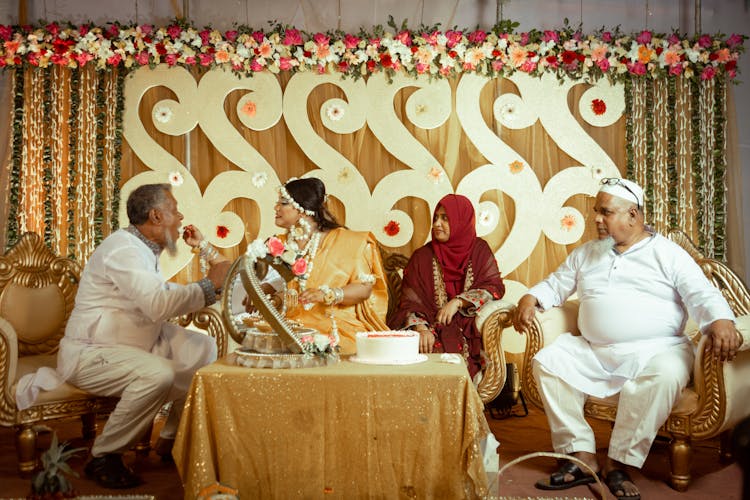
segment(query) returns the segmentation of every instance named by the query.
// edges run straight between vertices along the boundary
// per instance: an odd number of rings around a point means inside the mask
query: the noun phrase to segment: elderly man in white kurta
[[[543,401],[551,430],[553,446],[556,452],[570,454],[582,460],[595,471],[599,471],[593,432],[583,417],[583,405],[587,395],[603,398],[619,393],[618,411],[611,437],[603,475],[612,493],[619,498],[639,498],[638,490],[627,473],[626,465],[641,468],[659,428],[665,421],[689,379],[694,358],[693,346],[683,332],[688,314],[698,323],[704,335],[710,335],[711,347],[724,359],[733,359],[742,341],[734,325],[734,315],[719,290],[712,286],[693,259],[679,246],[648,228],[643,221],[643,191],[636,183],[618,178],[604,180],[594,208],[599,241],[591,241],[574,250],[555,272],[531,289],[519,302],[514,321],[517,330],[521,331],[529,326],[537,308],[543,310],[560,305],[576,291],[580,302],[578,324],[581,336],[564,334],[539,352],[533,361],[533,370]],[[557,490],[593,482],[594,478],[567,460],[549,479],[537,482],[538,488]]]
[[[141,482],[122,461],[122,453],[134,445],[150,427],[158,411],[165,403],[173,401],[172,409],[161,432],[157,450],[165,457],[170,453],[186,394],[195,371],[216,359],[216,341],[203,333],[190,331],[168,322],[169,318],[195,311],[216,301],[216,290],[221,287],[230,263],[203,242],[199,231],[192,226],[186,226],[183,237],[189,245],[201,248],[212,263],[207,277],[195,283],[180,285],[166,282],[160,272],[159,257],[164,248],[174,254],[182,219],[169,184],[153,184],[139,187],[128,197],[127,210],[131,225],[112,234],[95,250],[83,271],[74,307],[60,345],[57,370],[42,370],[19,381],[16,400],[20,409],[30,406],[40,390],[50,390],[65,380],[94,395],[120,397],[119,402],[107,421],[101,434],[95,439],[91,452],[93,458],[86,466],[86,473],[105,488],[130,488]]]

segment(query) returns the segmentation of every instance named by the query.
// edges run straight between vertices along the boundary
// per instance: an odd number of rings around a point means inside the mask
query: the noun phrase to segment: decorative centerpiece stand
[[[225,292],[222,298],[222,309],[230,334],[241,346],[228,356],[229,361],[239,365],[255,368],[300,368],[321,366],[339,361],[338,348],[338,337],[335,331],[328,335],[285,318],[286,304],[279,310],[272,302],[271,297],[264,292],[261,286],[270,266],[274,268],[286,282],[296,278],[288,262],[270,254],[266,243],[257,240],[248,247],[247,253],[236,260],[231,267],[226,280]],[[234,284],[238,276],[247,294],[247,299],[257,311],[254,315],[245,315],[240,319],[234,315],[231,307]]]

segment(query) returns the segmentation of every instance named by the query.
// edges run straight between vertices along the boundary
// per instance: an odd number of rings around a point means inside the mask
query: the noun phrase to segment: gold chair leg
[[[96,413],[89,413],[87,414],[81,415],[82,433],[82,437],[87,440],[94,439],[96,436],[97,429],[96,418]]]
[[[16,437],[16,445],[17,449],[19,474],[23,476],[31,475],[37,466],[36,449],[36,433],[31,424],[24,424],[17,430]]]
[[[726,430],[720,434],[720,454],[719,459],[722,464],[728,464],[734,462],[734,457],[732,451],[732,430]]]
[[[690,438],[685,436],[673,437],[669,447],[671,471],[670,484],[676,490],[682,492],[686,491],[691,481],[690,469],[692,457],[692,452]]]
[[[153,431],[153,423],[152,423],[139,441],[134,448],[137,458],[143,459],[148,457],[151,449],[151,439]]]

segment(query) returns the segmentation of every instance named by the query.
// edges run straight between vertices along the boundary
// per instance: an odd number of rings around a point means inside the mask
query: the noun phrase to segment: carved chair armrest
[[[487,359],[487,363],[484,369],[482,378],[477,388],[482,401],[486,404],[495,399],[502,389],[507,377],[505,355],[501,342],[503,329],[511,325],[512,312],[515,307],[512,303],[501,300],[495,300],[486,304],[478,311],[475,323],[478,330],[482,333],[483,345]]]
[[[207,334],[216,340],[219,359],[227,354],[229,333],[223,316],[219,307],[220,301],[212,305],[204,307],[195,312],[174,318],[170,319],[170,321],[183,327],[187,327],[191,325],[201,330],[205,330]]]
[[[750,414],[750,407],[746,404],[750,396],[750,337],[750,314],[737,317],[737,326],[743,337],[744,341],[736,358],[730,362],[721,362],[716,354],[704,352],[708,338],[702,335],[697,346],[693,377],[693,389],[698,395],[699,407],[691,421],[691,433],[696,439],[713,437],[724,430],[729,429]]]
[[[6,320],[0,317],[0,376],[2,376],[2,398],[0,399],[0,420],[4,420],[1,416],[15,412],[16,407],[14,389],[14,385],[16,377],[18,354],[18,344],[17,335],[12,325]]]

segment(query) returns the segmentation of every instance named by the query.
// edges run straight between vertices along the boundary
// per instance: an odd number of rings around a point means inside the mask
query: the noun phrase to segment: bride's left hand
[[[305,304],[320,303],[324,302],[324,292],[317,288],[307,289],[301,294],[299,298],[299,302],[304,305]]]

